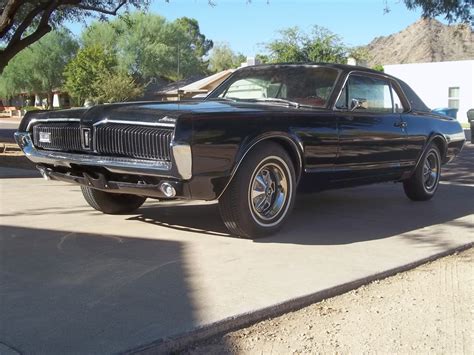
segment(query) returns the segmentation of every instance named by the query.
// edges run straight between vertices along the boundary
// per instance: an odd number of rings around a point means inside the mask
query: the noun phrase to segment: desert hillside
[[[445,25],[436,20],[421,19],[400,32],[384,37],[376,37],[367,47],[369,54],[369,66],[391,64],[430,62],[462,60],[474,59],[474,34],[470,26],[454,25]]]

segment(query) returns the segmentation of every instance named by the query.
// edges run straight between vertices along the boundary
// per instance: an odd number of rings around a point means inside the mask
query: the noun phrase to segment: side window
[[[348,80],[335,106],[340,109],[348,109],[356,111],[373,112],[389,113],[393,112],[392,97],[392,91],[389,82],[384,80],[368,76],[355,75],[351,75]],[[355,108],[356,103],[360,105],[359,107]]]
[[[403,113],[405,110],[399,96],[392,86],[392,92],[394,108],[394,112],[397,113]]]

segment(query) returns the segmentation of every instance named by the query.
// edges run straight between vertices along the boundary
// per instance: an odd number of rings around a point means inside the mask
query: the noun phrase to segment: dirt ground
[[[184,352],[186,354],[296,354],[319,353],[343,354],[356,353],[394,353],[405,354],[409,353],[458,354],[473,354],[474,320],[474,247],[464,252],[440,259],[407,272],[373,283],[337,297],[332,298],[277,318],[261,322],[247,328],[226,334],[196,345]]]

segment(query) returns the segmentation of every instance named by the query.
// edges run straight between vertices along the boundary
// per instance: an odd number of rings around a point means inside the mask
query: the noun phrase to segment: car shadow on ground
[[[195,306],[190,298],[191,290],[182,243],[168,240],[131,238],[118,235],[109,235],[9,226],[0,226],[0,286],[1,314],[0,327],[0,343],[20,353],[66,354],[71,352],[81,354],[98,354],[121,353],[195,326]]]
[[[470,184],[474,184],[474,144],[466,143],[460,155],[453,161],[447,165],[442,168],[442,181],[448,181],[454,183]]]
[[[255,242],[270,243],[284,243],[322,245],[333,245],[348,244],[385,238],[417,230],[426,227],[446,223],[457,223],[457,225],[474,230],[474,220],[469,222],[453,220],[474,214],[474,204],[470,203],[474,198],[474,187],[455,185],[440,185],[438,194],[433,200],[425,202],[412,202],[405,197],[400,184],[383,184],[365,187],[328,191],[319,194],[298,196],[295,208],[283,230],[272,236],[255,240]],[[161,205],[157,203],[146,206],[139,210],[140,214],[130,219],[187,232],[201,233],[223,237],[231,237],[225,227],[220,217],[217,204],[199,205]]]

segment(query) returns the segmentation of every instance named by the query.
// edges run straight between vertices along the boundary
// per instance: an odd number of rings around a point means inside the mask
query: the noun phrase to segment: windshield
[[[207,99],[225,99],[243,101],[274,103],[284,103],[290,105],[305,105],[319,107],[325,107],[332,92],[338,76],[338,70],[330,68],[311,66],[274,66],[272,67],[256,67],[239,70],[223,84],[210,94]]]

